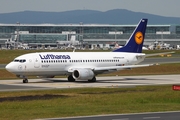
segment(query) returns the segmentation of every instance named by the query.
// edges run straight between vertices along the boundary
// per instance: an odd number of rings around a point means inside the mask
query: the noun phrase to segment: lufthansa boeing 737
[[[145,34],[148,19],[141,19],[139,23],[133,32],[125,46],[122,47],[111,52],[47,52],[31,53],[23,55],[20,56],[16,58],[6,66],[6,70],[7,70],[12,73],[16,74],[16,76],[21,78],[23,79],[23,83],[28,83],[28,76],[39,76],[47,78],[51,78],[55,76],[62,75],[67,75],[68,77],[68,81],[73,82],[76,80],[87,80],[90,82],[95,82],[96,80],[96,75],[100,74],[107,73],[119,70],[150,66],[154,64],[152,64],[136,65],[141,62],[142,62],[147,55],[143,53],[142,54],[142,50]]]

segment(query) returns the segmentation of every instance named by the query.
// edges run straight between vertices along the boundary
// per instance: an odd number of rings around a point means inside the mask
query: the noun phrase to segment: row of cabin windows
[[[119,60],[71,60],[68,62],[119,62]]]
[[[68,61],[66,60],[43,60],[40,62],[45,63],[63,63]]]
[[[119,60],[117,59],[115,60],[69,60],[70,63],[85,62],[119,62]],[[40,62],[45,63],[64,63],[68,61],[66,60],[43,60]]]

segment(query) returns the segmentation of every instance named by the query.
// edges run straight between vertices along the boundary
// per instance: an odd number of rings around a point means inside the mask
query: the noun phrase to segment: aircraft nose
[[[10,64],[7,64],[5,68],[6,68],[7,71],[12,72],[16,69],[15,68],[13,64],[12,63],[8,63]]]

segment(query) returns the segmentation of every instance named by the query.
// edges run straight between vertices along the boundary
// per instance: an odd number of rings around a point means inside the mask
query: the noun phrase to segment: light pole
[[[117,30],[115,28],[115,40],[116,42],[117,34]]]
[[[16,43],[16,49],[18,49],[19,37],[19,27],[20,23],[19,22],[15,23],[17,24],[17,30],[16,28],[17,35],[17,37],[16,40],[17,38]]]
[[[80,40],[81,46],[82,48],[83,40],[83,22],[80,22],[80,37],[81,35]]]
[[[161,36],[162,42],[163,40],[163,35],[164,33],[162,29],[161,34],[162,32]]]

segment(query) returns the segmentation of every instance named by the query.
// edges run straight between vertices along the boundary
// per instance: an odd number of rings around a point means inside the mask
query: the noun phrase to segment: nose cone
[[[12,63],[8,63],[10,64],[7,64],[5,68],[6,68],[6,70],[10,72],[14,72],[15,71],[15,67]]]

